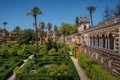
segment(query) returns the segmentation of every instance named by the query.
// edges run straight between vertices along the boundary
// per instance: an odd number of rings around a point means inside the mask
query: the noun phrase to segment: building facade
[[[109,71],[116,76],[120,77],[120,16],[117,16],[112,19],[105,21],[93,27],[90,27],[89,24],[89,19],[88,19],[84,17],[85,18],[80,18],[80,21],[78,29],[79,33],[77,35],[77,39],[78,37],[79,45],[78,43],[76,44],[77,48],[76,47],[77,52],[82,52],[89,56],[90,57],[97,61],[105,68]]]

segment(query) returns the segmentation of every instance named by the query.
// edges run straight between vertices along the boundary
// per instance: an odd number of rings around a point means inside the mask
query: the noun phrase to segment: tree
[[[79,26],[79,19],[77,15],[75,22],[75,25],[78,26]]]
[[[8,24],[5,20],[3,23],[4,27],[4,32],[6,36],[6,25]]]
[[[59,32],[60,35],[63,35],[63,40],[65,44],[65,36],[67,35],[71,35],[77,33],[78,29],[77,31],[78,27],[79,26],[69,24],[67,23],[62,23],[60,28],[58,32]]]
[[[115,9],[116,9],[115,12],[115,16],[116,16],[120,15],[120,0],[119,2]]]
[[[44,31],[45,25],[45,23],[44,22],[40,22],[39,25],[41,30]]]
[[[39,31],[41,38],[41,44],[43,44],[43,37],[44,33],[45,23],[44,22],[40,22],[39,25],[40,31]]]
[[[104,10],[104,12],[103,19],[106,20],[111,19],[113,16],[113,11],[112,13],[113,9],[112,11],[107,5]]]
[[[42,14],[42,12],[38,7],[34,7],[31,11],[32,12],[27,13],[27,15],[32,15],[34,17],[34,21],[36,30],[36,34],[37,46],[37,51],[36,51],[38,55],[38,36],[37,23],[37,16],[38,14]]]
[[[54,32],[57,32],[58,30],[57,25],[54,25]]]
[[[58,29],[57,25],[54,25],[54,29],[55,35],[55,42],[57,39]]]
[[[50,31],[52,27],[52,24],[50,23],[47,24],[48,34],[50,34]]]
[[[31,41],[33,41],[31,40],[35,38],[33,34],[34,34],[33,30],[29,29],[23,31],[23,35],[21,36],[20,37],[20,42],[19,40],[20,44],[30,44]]]
[[[91,21],[91,25],[93,28],[93,23],[92,14],[96,9],[96,7],[92,6],[88,6],[90,7],[87,7],[88,12],[89,11]]]
[[[20,28],[19,26],[16,26],[15,31],[17,35],[17,43],[18,41],[18,40]]]

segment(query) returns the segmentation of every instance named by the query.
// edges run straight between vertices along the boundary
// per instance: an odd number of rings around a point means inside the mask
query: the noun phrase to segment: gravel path
[[[71,58],[75,66],[80,77],[80,80],[89,80],[89,79],[86,75],[83,69],[80,67],[77,59],[74,58],[76,57],[71,56]]]

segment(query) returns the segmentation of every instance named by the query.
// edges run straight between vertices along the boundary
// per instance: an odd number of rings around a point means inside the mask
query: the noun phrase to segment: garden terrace
[[[16,78],[14,79],[21,80],[36,80],[34,79],[43,80],[64,80],[62,79],[67,80],[80,80],[79,76],[73,63],[70,57],[68,57],[70,56],[63,53],[66,53],[65,48],[66,47],[62,47],[60,48],[59,46],[60,50],[59,48],[57,53],[53,48],[50,49],[47,54],[46,53],[41,55],[38,57],[37,58],[35,57],[31,60],[30,60],[24,65],[22,69],[23,71],[23,72],[16,74]],[[46,50],[45,48],[47,47],[43,46],[42,48],[40,47],[42,51],[43,47],[45,51]],[[41,54],[41,51],[39,51],[40,53],[38,54]]]
[[[23,68],[23,73],[17,74],[16,77],[17,80],[27,80],[25,79],[30,80],[38,79],[43,80],[56,80],[60,79],[61,80],[65,79],[66,80],[70,79],[75,80],[79,80],[79,77],[77,72],[72,61],[71,60],[69,56],[67,58],[62,56],[42,56],[37,59],[35,60],[32,60],[28,62],[27,63]],[[52,71],[51,73],[50,66],[56,69],[54,70],[56,71]],[[62,74],[63,73],[65,73],[66,74]],[[66,73],[64,72],[65,71],[66,71]],[[62,70],[63,72],[61,72]],[[53,72],[55,73],[52,73]]]

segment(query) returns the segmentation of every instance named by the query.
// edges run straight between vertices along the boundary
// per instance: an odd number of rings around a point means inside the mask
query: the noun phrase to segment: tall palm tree
[[[37,16],[38,14],[42,14],[42,12],[38,7],[34,7],[29,13],[26,14],[28,15],[32,15],[34,18],[35,27],[36,31],[36,35],[37,45],[37,51],[36,51],[38,55],[38,36],[37,23]]]
[[[55,42],[57,39],[58,28],[57,25],[54,25],[54,29],[55,35]]]
[[[17,38],[17,43],[18,41],[19,37],[18,39],[19,35],[20,27],[19,26],[15,26],[17,27],[13,30],[16,32]]]
[[[54,31],[57,32],[58,30],[57,25],[54,25]]]
[[[16,26],[16,30],[17,36],[18,38],[20,27],[18,26]]]
[[[50,34],[50,31],[52,27],[52,24],[50,23],[47,24],[48,34]]]
[[[4,33],[6,36],[6,25],[9,24],[5,21],[3,22],[4,28]]]
[[[45,23],[44,22],[40,22],[39,24],[41,37],[41,44],[43,44],[43,37],[44,33]]]
[[[91,25],[93,28],[93,23],[92,14],[96,9],[96,7],[92,6],[88,6],[90,7],[87,7],[88,12],[89,11],[91,21]]]
[[[45,25],[45,23],[44,22],[40,22],[39,25],[41,30],[44,31]]]
[[[33,27],[33,36],[35,36],[34,27],[35,29],[35,23],[32,23]],[[35,37],[32,37],[32,45],[34,42]]]

